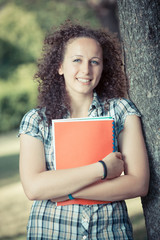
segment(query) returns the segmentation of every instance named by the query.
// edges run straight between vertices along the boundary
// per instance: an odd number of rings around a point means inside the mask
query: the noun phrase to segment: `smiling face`
[[[93,89],[96,87],[100,80],[103,68],[103,62],[102,51],[101,47],[97,41],[93,39],[84,37],[82,38],[78,38],[74,39],[67,44],[65,52],[63,61],[59,69],[59,74],[64,76],[65,81],[66,89],[70,96],[72,96],[76,94],[82,94],[87,95],[92,97]]]

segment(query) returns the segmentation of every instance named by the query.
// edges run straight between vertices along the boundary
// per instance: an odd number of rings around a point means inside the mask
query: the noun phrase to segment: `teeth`
[[[77,78],[78,80],[79,81],[85,83],[90,82],[90,80],[88,79]]]

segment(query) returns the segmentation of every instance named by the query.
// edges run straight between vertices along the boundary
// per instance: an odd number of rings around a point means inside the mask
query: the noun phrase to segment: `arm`
[[[119,134],[119,145],[124,161],[125,171],[125,175],[111,180],[102,182],[98,184],[93,184],[89,187],[87,187],[77,192],[73,193],[74,198],[82,198],[96,200],[100,200],[115,201],[122,200],[139,196],[144,196],[148,193],[149,179],[149,168],[147,155],[143,137],[139,118],[136,116],[128,116],[125,122],[123,131]]]
[[[43,143],[39,140],[35,138],[25,134],[21,134],[20,139],[20,174],[23,187],[25,192],[27,196],[30,200],[41,200],[57,198],[62,198],[73,192],[75,192],[91,184],[96,182],[102,178],[103,174],[103,169],[100,163],[97,163],[82,167],[78,168],[62,170],[50,171],[46,171],[45,159],[44,148]],[[115,153],[110,156],[106,158],[109,164],[109,177],[115,177],[120,175],[123,170],[123,162],[120,158],[121,154],[119,153]],[[115,165],[117,170],[113,171],[115,169]]]

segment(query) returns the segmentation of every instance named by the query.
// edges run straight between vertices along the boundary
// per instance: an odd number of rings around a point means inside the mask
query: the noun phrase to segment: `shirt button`
[[[88,237],[84,235],[83,238],[84,239],[86,239]]]

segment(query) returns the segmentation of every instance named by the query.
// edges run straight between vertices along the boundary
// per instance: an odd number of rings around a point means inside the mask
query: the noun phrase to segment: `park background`
[[[65,19],[77,20],[82,23],[87,23],[94,27],[101,27],[103,25],[95,11],[94,6],[92,7],[91,1],[80,0],[82,1],[66,0],[57,1],[49,0],[20,0],[0,0],[0,197],[0,240],[10,239],[14,240],[21,239],[26,239],[26,227],[30,209],[32,203],[26,197],[23,192],[19,177],[18,163],[19,159],[19,140],[17,137],[18,131],[18,127],[22,117],[27,111],[36,106],[37,90],[37,85],[33,80],[33,76],[36,71],[37,59],[41,57],[42,44],[45,34],[49,31],[52,26],[56,26],[64,22]],[[143,214],[140,197],[132,200],[127,200],[129,214],[133,225],[135,240],[143,240],[147,239]],[[118,29],[115,24],[117,18],[112,18],[112,14],[115,10],[114,1],[108,1],[108,20],[105,27],[111,28],[110,30],[118,33]]]

